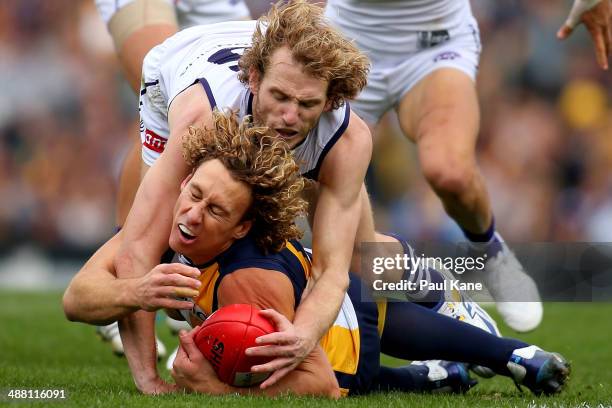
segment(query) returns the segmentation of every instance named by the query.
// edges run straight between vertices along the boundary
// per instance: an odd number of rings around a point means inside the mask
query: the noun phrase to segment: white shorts
[[[165,55],[166,41],[151,50],[146,56],[143,63],[141,86],[139,101],[140,125],[140,134],[142,147],[142,161],[150,167],[163,151],[170,135],[168,120],[168,112],[167,99],[162,93],[160,81],[161,76],[159,70],[160,64]]]
[[[406,39],[405,44],[413,44],[413,52],[402,56],[392,55],[380,49],[363,49],[371,60],[372,65],[367,84],[356,100],[351,102],[352,109],[369,124],[375,125],[387,111],[397,106],[405,94],[416,84],[427,75],[440,68],[452,68],[462,71],[475,81],[477,73],[481,48],[480,36],[477,24],[473,16],[456,29],[433,32],[413,32]],[[434,45],[428,46],[428,42],[434,42],[441,41]]]
[[[237,20],[250,18],[250,13],[243,0],[161,0],[174,6],[180,29],[195,25],[208,24],[225,21]],[[121,8],[135,0],[95,0],[96,6],[100,15],[107,25],[115,13]]]

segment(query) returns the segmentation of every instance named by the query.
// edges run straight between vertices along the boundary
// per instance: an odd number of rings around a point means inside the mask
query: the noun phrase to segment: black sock
[[[506,365],[510,356],[515,349],[527,347],[526,343],[514,339],[497,337],[479,328],[423,308],[409,302],[388,302],[384,329],[381,339],[381,351],[394,357],[411,360],[424,360],[437,359],[462,362],[489,367],[497,373],[505,375],[509,374]]]

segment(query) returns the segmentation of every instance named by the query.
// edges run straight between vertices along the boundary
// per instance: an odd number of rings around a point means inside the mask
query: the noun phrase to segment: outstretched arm
[[[270,344],[265,347],[253,349],[253,353],[269,353],[271,349],[276,351],[277,358],[267,364],[254,367],[254,371],[276,371],[262,384],[263,388],[270,386],[296,367],[315,346],[336,318],[349,283],[348,272],[361,210],[360,192],[372,152],[372,139],[367,125],[352,112],[348,128],[328,154],[321,167],[319,179],[320,184],[318,200],[314,215],[313,230],[313,264],[312,271],[315,281],[311,291],[300,304],[294,322],[294,327],[290,330],[263,336],[258,339],[258,344]]]
[[[556,34],[559,39],[565,39],[570,35],[578,24],[583,23],[586,27],[590,34],[594,44],[597,62],[602,69],[608,70],[608,59],[612,51],[612,8],[610,0],[574,0],[574,3],[566,21]]]
[[[188,333],[183,333],[180,337],[180,346],[172,374],[177,384],[186,390],[216,395],[230,393],[276,395],[288,393],[299,395],[315,395],[339,398],[339,388],[330,364],[319,345],[310,354],[296,369],[272,386],[263,390],[256,386],[245,388],[233,387],[220,381],[211,366],[194,343],[193,339],[197,328]],[[263,313],[274,322],[278,330],[283,330],[290,326],[294,313],[293,287],[288,277],[280,272],[255,268],[249,268],[236,271],[224,278],[219,287],[218,296],[220,306],[239,303],[248,304],[267,310]]]
[[[113,259],[122,239],[121,231],[112,238],[98,250],[75,276],[70,283],[64,294],[63,301],[64,312],[69,320],[93,324],[106,324],[114,322],[139,309],[153,311],[161,308],[180,309],[190,309],[193,305],[189,302],[175,300],[174,295],[189,296],[197,295],[199,270],[180,264],[162,264],[155,267],[143,277],[128,279],[117,279],[113,264]]]

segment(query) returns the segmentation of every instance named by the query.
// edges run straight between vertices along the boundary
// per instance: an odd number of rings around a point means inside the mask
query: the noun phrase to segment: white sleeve
[[[568,27],[572,28],[579,24],[582,14],[587,11],[591,9],[601,2],[601,0],[574,0],[574,3],[571,9],[568,17],[565,23]]]

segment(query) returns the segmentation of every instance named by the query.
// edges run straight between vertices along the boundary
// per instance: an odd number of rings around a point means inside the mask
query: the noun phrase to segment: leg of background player
[[[447,213],[459,224],[469,240],[485,244],[488,257],[484,282],[496,301],[501,315],[509,326],[518,331],[532,330],[539,325],[542,315],[542,307],[535,283],[523,270],[513,254],[509,251],[495,231],[489,198],[483,178],[476,164],[475,149],[479,126],[479,107],[474,83],[468,75],[456,69],[442,68],[432,72],[414,86],[402,99],[397,110],[402,131],[416,143],[424,176],[442,201]],[[520,292],[523,301],[512,302]]]

